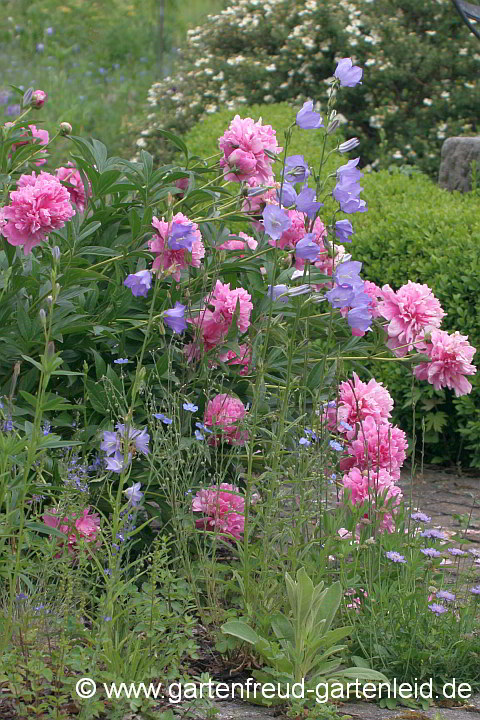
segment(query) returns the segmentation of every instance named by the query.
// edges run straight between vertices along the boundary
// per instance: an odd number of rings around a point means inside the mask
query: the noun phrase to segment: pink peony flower
[[[415,343],[417,350],[430,356],[430,362],[423,362],[415,366],[413,373],[419,380],[426,380],[433,385],[436,390],[446,387],[454,390],[457,397],[471,392],[472,386],[465,376],[476,374],[476,368],[471,362],[475,353],[476,349],[468,343],[468,337],[456,332],[451,335],[444,331],[435,329],[428,333],[427,337]]]
[[[363,471],[381,468],[388,470],[392,477],[396,480],[400,478],[400,469],[406,457],[407,442],[405,433],[399,428],[393,425],[387,420],[376,421],[370,414],[361,423],[356,437],[348,444],[347,452],[353,457],[341,459],[340,464],[341,469],[348,471],[353,465]]]
[[[208,351],[220,343],[227,335],[233,321],[238,303],[239,307],[239,313],[236,319],[237,326],[240,333],[245,333],[250,324],[250,315],[253,308],[250,294],[241,287],[230,291],[230,284],[222,284],[220,280],[217,280],[213,293],[205,298],[204,303],[213,307],[213,311],[206,307],[202,310],[198,316],[188,320],[194,325],[198,327],[202,335],[205,350]]]
[[[381,288],[371,281],[365,280],[363,290],[371,299],[371,303],[369,307],[373,318],[380,317],[379,303],[383,296]]]
[[[205,249],[201,238],[201,234],[196,223],[192,223],[187,217],[180,212],[173,216],[171,225],[163,220],[165,219],[160,220],[154,216],[152,221],[152,225],[157,232],[149,241],[149,247],[151,251],[157,254],[152,266],[154,270],[162,269],[164,271],[170,271],[176,282],[180,281],[180,276],[181,270],[189,266],[200,268],[202,259],[205,255]],[[193,242],[191,254],[185,249],[171,250],[168,246],[168,237],[172,223],[184,224],[189,223],[193,226],[193,232],[196,238]]]
[[[47,93],[42,90],[38,89],[33,92],[32,97],[32,106],[36,109],[40,109],[44,104],[48,97]]]
[[[389,321],[387,329],[389,339],[387,344],[398,357],[402,357],[413,349],[415,340],[422,331],[427,329],[438,328],[445,314],[439,303],[428,286],[409,281],[395,293],[388,285],[383,286],[382,291],[383,301],[377,306],[381,316]]]
[[[79,172],[70,161],[66,167],[61,167],[56,169],[56,176],[61,182],[65,182],[69,184],[66,188],[69,193],[71,201],[74,203],[78,211],[82,213],[84,212],[87,198],[83,181]],[[91,183],[88,181],[88,198],[92,195]]]
[[[48,131],[38,128],[33,124],[28,126],[29,129],[32,136],[33,143],[40,145],[48,145],[49,141],[49,135]],[[42,151],[37,157],[41,159],[37,159],[34,164],[40,166],[45,164],[47,155],[46,151]],[[31,141],[29,140],[18,142],[11,147],[14,152],[17,148],[27,144]],[[29,136],[26,128],[22,136]]]
[[[45,524],[50,527],[58,529],[66,535],[68,535],[67,547],[70,554],[74,555],[77,548],[75,547],[80,539],[86,542],[95,542],[100,528],[100,518],[98,514],[90,514],[90,508],[86,507],[78,519],[74,513],[71,518],[58,514],[59,510],[55,508],[50,512],[53,514],[44,514],[42,518]]]
[[[240,352],[238,355],[232,350],[228,350],[227,352],[219,354],[219,360],[229,365],[241,365],[240,375],[243,376],[249,374],[249,369],[252,359],[252,349],[247,343],[239,345]]]
[[[218,246],[218,249],[229,250],[245,250],[247,245],[248,249],[255,250],[258,244],[256,240],[252,237],[243,232],[238,233],[239,238],[233,238],[225,242]],[[238,256],[243,258],[243,255]]]
[[[202,512],[206,517],[196,521],[196,527],[229,534],[239,539],[244,530],[245,516],[244,518],[245,499],[240,494],[237,486],[226,483],[221,483],[219,487],[215,485],[205,489],[199,490],[192,500],[192,512]]]
[[[239,428],[238,423],[242,421],[246,414],[246,410],[243,404],[239,399],[224,393],[225,394],[219,394],[210,400],[205,411],[204,422],[206,426],[222,430],[221,436],[217,436],[213,435],[209,437],[209,444],[216,445],[221,438],[222,439],[233,445],[244,445],[248,438],[248,432]]]
[[[379,497],[385,495],[385,502],[394,497],[393,505],[398,505],[402,497],[401,489],[395,483],[395,478],[386,470],[382,468],[372,471],[369,473],[360,471],[356,466],[343,476],[341,494],[346,489],[350,490],[350,497],[351,501],[354,505],[361,504],[366,501],[374,501]]]
[[[29,254],[33,248],[45,239],[51,231],[63,227],[73,216],[75,212],[70,202],[70,197],[66,188],[62,186],[58,179],[46,172],[41,172],[38,178],[33,171],[31,175],[22,175],[19,179],[16,190],[10,193],[10,205],[4,208],[2,214],[3,224],[0,230],[10,244],[15,246],[24,245],[24,255]]]
[[[220,161],[220,167],[224,168],[224,175],[226,180],[237,182],[246,181],[253,178],[260,183],[266,183],[272,176],[272,161],[265,152],[267,149],[270,153],[277,154],[283,150],[277,146],[276,133],[270,125],[263,125],[260,119],[257,123],[250,118],[241,119],[237,114],[230,124],[229,128],[219,140],[219,146],[224,154]]]
[[[341,420],[352,426],[357,422],[362,421],[369,415],[378,421],[389,419],[393,406],[393,400],[388,391],[383,385],[372,378],[367,384],[359,379],[358,375],[354,372],[353,379],[343,382],[339,385],[339,408],[343,408],[348,411],[342,414]],[[348,431],[340,423],[337,431],[344,433]]]

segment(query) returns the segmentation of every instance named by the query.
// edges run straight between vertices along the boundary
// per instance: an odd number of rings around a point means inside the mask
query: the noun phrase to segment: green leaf
[[[289,619],[280,613],[276,613],[271,619],[271,626],[276,636],[280,641],[284,640],[293,644],[295,642],[294,631],[293,627]]]
[[[256,632],[245,622],[238,620],[232,620],[222,625],[221,629],[223,633],[232,635],[252,645],[256,645],[260,639]]]
[[[164,130],[156,130],[161,135],[162,135],[168,139],[185,155],[187,161],[188,163],[189,153],[188,148],[181,138],[168,131]]]
[[[29,529],[46,535],[50,535],[58,537],[63,539],[67,539],[67,535],[66,535],[58,529],[53,527],[47,526],[46,524],[34,521],[27,521],[24,526]]]

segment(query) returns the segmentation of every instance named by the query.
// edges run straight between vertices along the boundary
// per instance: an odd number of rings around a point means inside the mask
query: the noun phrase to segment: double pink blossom
[[[265,151],[275,155],[281,152],[282,148],[278,147],[275,130],[269,125],[263,125],[261,120],[255,122],[250,118],[241,119],[237,114],[219,141],[219,146],[223,154],[219,164],[224,170],[224,175],[226,180],[237,182],[246,181],[253,178],[260,183],[266,183],[272,176],[272,160]]]
[[[389,471],[392,477],[397,481],[400,477],[400,469],[406,457],[407,441],[404,431],[385,420],[376,421],[373,416],[367,416],[361,423],[355,438],[348,445],[347,450],[350,456],[342,459],[339,466],[344,472],[355,466],[362,471],[370,471],[374,469],[382,468]]]
[[[471,363],[476,349],[468,343],[468,336],[464,336],[457,332],[450,334],[445,331],[433,329],[425,337],[416,342],[416,349],[430,357],[430,362],[423,362],[415,366],[413,373],[419,380],[426,380],[433,385],[436,391],[446,387],[454,390],[457,397],[471,392],[472,386],[465,376],[476,374],[476,367]]]
[[[188,320],[196,326],[201,334],[206,352],[222,342],[227,335],[230,328],[238,306],[238,314],[236,318],[237,327],[240,333],[245,333],[250,324],[250,317],[253,307],[250,294],[242,288],[230,290],[230,284],[224,284],[218,279],[211,295],[207,296],[204,301],[206,305],[200,311],[198,316]]]
[[[78,211],[82,213],[84,212],[87,200],[87,196],[82,178],[79,172],[71,162],[69,162],[66,167],[60,167],[56,169],[56,177],[62,182],[68,183],[67,190],[70,196],[71,201],[74,203]],[[91,183],[88,180],[88,198],[92,195]]]
[[[414,348],[414,341],[424,330],[438,328],[445,314],[438,300],[428,286],[409,281],[396,292],[388,285],[383,286],[382,291],[383,300],[378,306],[379,314],[389,321],[387,328],[388,338],[387,344],[398,357],[403,357]]]
[[[24,255],[29,254],[33,248],[45,239],[51,231],[61,228],[72,218],[75,213],[70,201],[70,196],[66,188],[62,186],[59,180],[49,173],[42,172],[37,176],[33,171],[31,175],[22,175],[17,182],[17,190],[10,192],[10,204],[2,209],[2,222],[0,226],[0,231],[11,245],[17,246],[24,245]]]
[[[157,270],[161,269],[165,272],[170,271],[175,280],[179,283],[181,274],[181,270],[191,266],[197,268],[201,266],[201,261],[205,254],[205,250],[197,223],[193,223],[184,215],[178,211],[173,217],[171,223],[166,223],[163,217],[160,221],[156,216],[153,217],[152,224],[156,232],[154,236],[148,242],[150,250],[157,255],[152,265],[152,270]],[[168,245],[168,238],[173,224],[176,223],[184,225],[188,223],[192,226],[192,231],[195,236],[192,246],[191,253],[183,248],[176,250],[170,249]]]
[[[78,518],[75,513],[70,517],[61,515],[57,509],[53,509],[50,514],[47,513],[42,516],[44,523],[49,527],[56,528],[68,536],[67,547],[70,554],[74,555],[77,549],[77,545],[79,541],[83,540],[88,543],[97,541],[97,537],[100,529],[100,518],[98,514],[94,513],[90,514],[90,508],[88,507],[83,510],[82,514]]]
[[[204,420],[204,425],[221,431],[219,435],[212,434],[209,438],[209,444],[216,445],[221,439],[233,445],[244,445],[248,438],[248,431],[240,429],[239,425],[244,418],[247,412],[245,407],[239,398],[223,393],[217,395],[209,402],[205,411]]]
[[[229,534],[238,539],[244,531],[245,518],[244,514],[245,500],[236,486],[228,483],[222,483],[218,486],[215,485],[197,492],[192,501],[192,512],[201,512],[205,517],[196,521],[197,528]]]

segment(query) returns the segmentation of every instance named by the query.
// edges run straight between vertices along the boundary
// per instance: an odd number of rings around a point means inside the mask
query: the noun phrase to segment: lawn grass
[[[201,22],[206,15],[221,8],[224,0],[193,0],[187,8],[176,0],[165,0],[163,42],[160,21],[160,0],[103,0],[99,2],[80,0],[66,0],[61,3],[54,0],[8,0],[0,5],[0,115],[6,121],[13,119],[17,100],[9,85],[44,89],[48,94],[48,102],[32,122],[38,122],[52,133],[60,121],[71,122],[75,134],[96,137],[106,144],[110,153],[131,156],[134,151],[135,135],[131,131],[132,119],[148,112],[146,101],[148,89],[154,81],[173,70],[176,55],[188,28]],[[69,145],[62,141],[52,150],[47,168],[66,161]]]

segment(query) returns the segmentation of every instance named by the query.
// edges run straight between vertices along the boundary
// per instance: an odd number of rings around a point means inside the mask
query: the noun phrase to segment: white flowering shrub
[[[413,163],[431,174],[437,174],[441,144],[447,136],[476,133],[480,110],[478,79],[480,68],[480,46],[477,39],[462,22],[449,0],[341,0],[337,4],[325,0],[240,0],[216,16],[209,16],[205,24],[190,31],[175,74],[151,86],[148,97],[149,106],[148,127],[142,129],[136,144],[162,156],[166,147],[156,131],[162,129],[184,132],[202,117],[224,108],[240,110],[243,104],[289,101],[297,106],[307,98],[326,104],[327,78],[336,59],[349,56],[365,69],[365,85],[354,92],[343,93],[341,110],[348,120],[351,133],[362,139],[362,160],[380,166]]]

